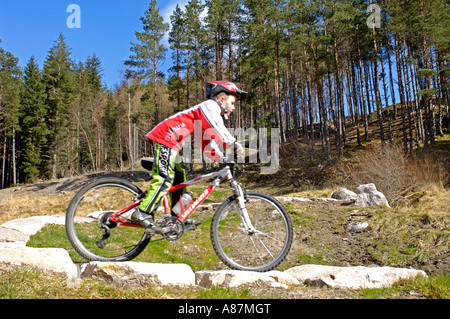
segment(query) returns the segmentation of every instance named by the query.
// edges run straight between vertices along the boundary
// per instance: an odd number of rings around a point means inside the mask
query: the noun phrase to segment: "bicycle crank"
[[[183,222],[178,218],[174,216],[165,216],[165,217],[161,219],[158,223],[162,230],[162,235],[166,240],[171,241],[176,241],[180,239],[183,235],[185,231],[185,228]]]

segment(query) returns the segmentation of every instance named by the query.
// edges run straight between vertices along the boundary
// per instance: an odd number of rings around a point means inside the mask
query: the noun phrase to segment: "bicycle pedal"
[[[197,225],[193,224],[188,224],[184,226],[184,230],[187,231],[191,231],[197,229]]]
[[[100,249],[104,249],[104,248],[106,245],[106,240],[102,238],[103,239],[98,240],[96,243],[96,244]]]

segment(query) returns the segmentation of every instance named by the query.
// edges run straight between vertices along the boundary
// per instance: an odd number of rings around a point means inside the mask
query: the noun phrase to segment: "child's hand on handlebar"
[[[242,145],[243,144],[241,144],[238,142],[236,142],[235,145],[235,153],[241,156],[245,155],[244,154],[244,149]]]

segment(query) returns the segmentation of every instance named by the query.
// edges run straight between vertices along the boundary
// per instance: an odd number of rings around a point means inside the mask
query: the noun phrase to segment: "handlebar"
[[[237,162],[234,158],[234,156],[232,157],[226,157],[222,158],[219,162],[219,164],[230,167],[234,179],[235,179],[239,178],[243,173],[244,172],[244,168],[243,167],[242,169],[242,165],[245,165],[245,161],[240,162],[239,159],[242,159],[239,157],[237,158]],[[238,175],[236,174],[237,170],[237,166],[240,166],[241,168],[239,171],[241,173]],[[244,158],[243,155],[242,158]]]
[[[220,161],[219,159],[219,164],[234,166],[235,165],[244,165],[245,163],[245,161],[240,162],[240,160],[246,159],[244,158],[246,157],[237,155],[237,162],[235,159],[233,155],[235,154],[231,154],[229,157],[223,157]]]

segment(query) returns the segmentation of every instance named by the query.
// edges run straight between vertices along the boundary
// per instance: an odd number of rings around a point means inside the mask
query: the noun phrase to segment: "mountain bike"
[[[156,223],[163,230],[161,234],[152,236],[146,233],[143,227],[130,221],[131,214],[145,197],[146,193],[128,180],[119,178],[101,178],[90,183],[81,189],[74,197],[69,205],[66,215],[66,230],[69,240],[76,251],[83,257],[91,261],[128,261],[137,257],[152,241],[159,240],[177,241],[181,238],[190,225],[184,223],[189,217],[218,185],[228,181],[233,194],[220,205],[213,215],[210,230],[210,236],[214,250],[223,263],[232,269],[263,272],[274,269],[285,259],[291,247],[293,239],[292,223],[286,210],[280,202],[268,195],[259,192],[247,191],[234,177],[238,163],[231,162],[226,164],[219,170],[171,187],[163,200],[163,217]],[[209,179],[213,180],[203,192],[176,216],[172,214],[169,194],[181,189]],[[142,166],[150,171],[152,163],[148,161],[141,161]]]

